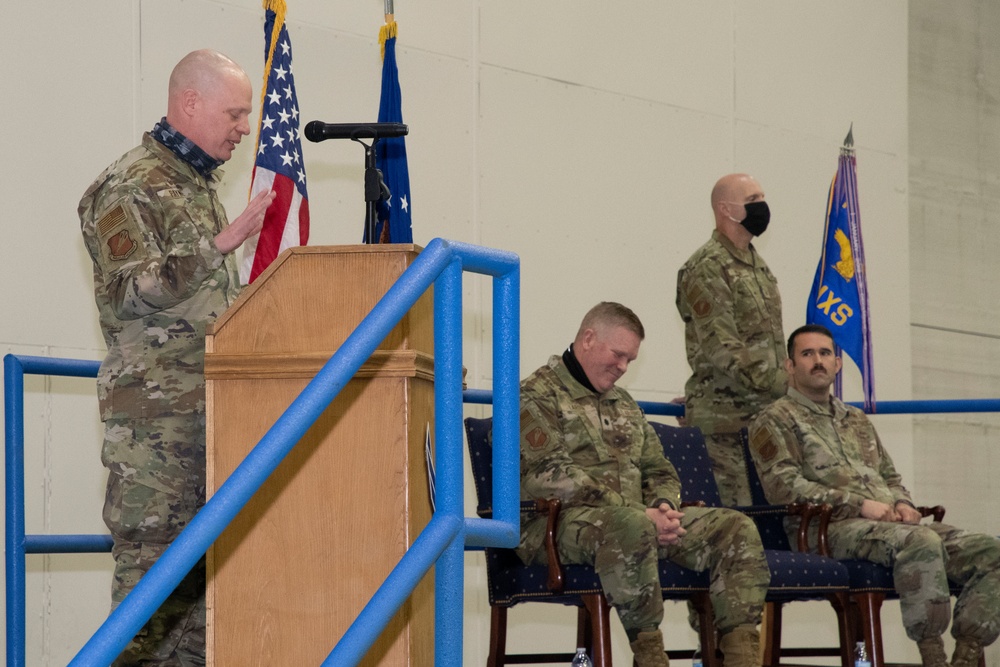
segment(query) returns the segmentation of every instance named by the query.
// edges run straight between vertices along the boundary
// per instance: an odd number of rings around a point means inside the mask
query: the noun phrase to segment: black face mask
[[[744,228],[754,236],[759,236],[765,232],[768,226],[770,217],[770,213],[768,205],[765,201],[749,202],[744,205],[746,216],[740,223]]]

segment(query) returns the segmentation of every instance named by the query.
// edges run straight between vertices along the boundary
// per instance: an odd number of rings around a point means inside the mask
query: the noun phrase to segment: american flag
[[[240,272],[242,282],[251,283],[286,248],[307,244],[309,232],[309,216],[305,169],[302,154],[298,103],[293,79],[291,42],[285,25],[285,0],[264,0],[266,15],[264,30],[265,42],[265,74],[257,139],[257,149],[250,194],[251,199],[260,192],[271,189],[276,192],[276,198],[267,210],[261,233],[256,240],[249,240],[245,246]]]

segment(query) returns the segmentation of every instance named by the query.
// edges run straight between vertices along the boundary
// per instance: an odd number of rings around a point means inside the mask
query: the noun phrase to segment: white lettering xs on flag
[[[241,282],[250,283],[286,248],[307,244],[309,232],[309,213],[304,162],[302,154],[298,103],[292,70],[292,49],[284,18],[286,9],[284,0],[264,0],[266,15],[264,30],[265,42],[265,81],[262,90],[255,165],[253,170],[250,199],[263,191],[274,190],[277,196],[268,209],[259,236],[246,242],[240,270]]]

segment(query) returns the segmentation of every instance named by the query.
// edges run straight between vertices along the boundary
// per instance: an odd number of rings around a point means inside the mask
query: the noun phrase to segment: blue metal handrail
[[[6,594],[6,651],[8,667],[23,667],[26,663],[26,599],[25,554],[30,553],[86,553],[111,551],[112,542],[109,535],[25,535],[24,464],[24,374],[30,374],[96,378],[100,363],[92,361],[9,355],[4,358],[5,427],[5,505],[6,521],[5,544]]]
[[[462,661],[463,559],[464,544],[514,547],[519,539],[518,409],[520,260],[512,253],[435,238],[413,262],[176,539],[69,664],[73,666],[107,665],[114,659],[194,565],[427,288],[434,284],[435,372],[436,514],[351,626],[339,640],[322,665],[354,665],[358,663],[428,569],[435,566],[435,664],[441,667],[460,667]],[[498,489],[494,519],[464,518],[464,484],[462,447],[461,278],[463,270],[493,276],[494,358],[493,369],[496,388],[494,444],[494,486]],[[22,619],[24,594],[23,407],[19,421],[8,412],[7,431],[8,478],[13,470],[21,475],[20,495],[8,493],[8,602],[17,567],[10,554],[19,554],[21,579],[13,583],[14,595],[20,595]],[[24,666],[23,621],[20,638],[8,634],[8,666]],[[12,393],[23,399],[23,376],[9,371],[5,388],[9,412]],[[90,361],[88,366],[75,375],[93,377],[97,372]],[[20,517],[11,529],[11,510]],[[97,536],[80,536],[80,546]],[[17,357],[5,369],[22,363]],[[8,620],[13,607],[8,603]]]
[[[874,410],[869,410],[868,414],[921,414],[954,413],[1000,412],[1000,398],[996,399],[945,399],[889,401],[878,402]],[[636,401],[646,414],[669,416],[683,416],[685,407],[680,404],[648,401]],[[471,404],[491,404],[493,395],[492,390],[470,389],[464,392],[464,402]],[[864,402],[847,402],[847,404],[864,409]]]

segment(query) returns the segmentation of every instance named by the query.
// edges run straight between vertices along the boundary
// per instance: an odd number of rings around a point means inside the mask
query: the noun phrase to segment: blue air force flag
[[[861,370],[864,389],[866,409],[874,409],[874,385],[868,299],[856,177],[856,163],[853,150],[845,148],[841,153],[837,173],[830,187],[822,252],[808,301],[806,323],[826,326],[833,334],[835,343],[846,352]]]
[[[370,242],[412,243],[411,204],[405,137],[393,137],[379,140],[377,148],[377,165],[390,192],[390,200],[378,202],[378,223],[376,229],[376,239],[365,239]],[[391,21],[381,27],[379,38],[383,48],[382,88],[378,117],[379,123],[402,123],[401,94],[395,51],[397,30],[397,22]]]

